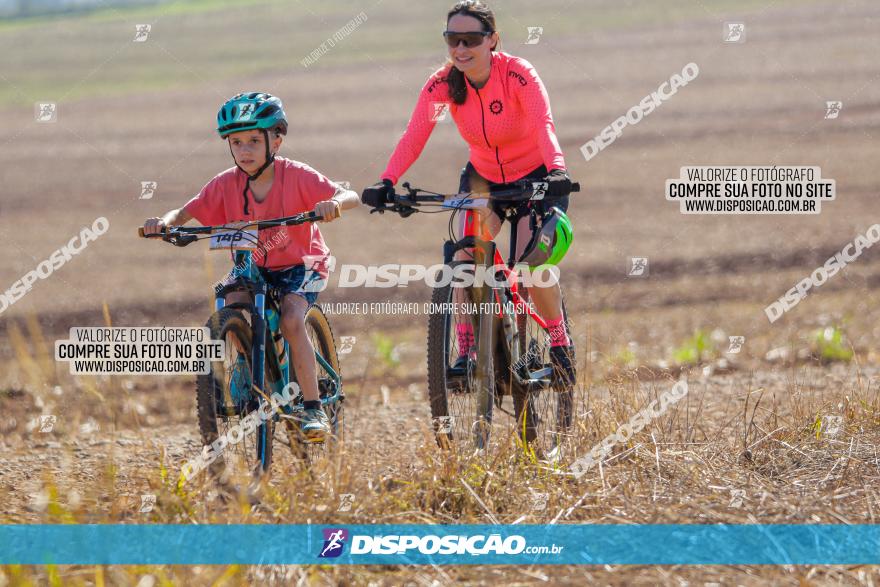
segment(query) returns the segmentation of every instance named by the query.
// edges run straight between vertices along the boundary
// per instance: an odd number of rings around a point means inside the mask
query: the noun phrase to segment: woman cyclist
[[[556,135],[546,90],[532,65],[523,59],[498,51],[499,38],[493,12],[479,0],[465,0],[458,3],[448,12],[445,36],[450,60],[426,81],[404,134],[399,141],[379,182],[365,189],[361,199],[367,206],[378,207],[388,203],[394,185],[419,156],[436,123],[439,105],[448,104],[449,111],[463,139],[469,144],[470,158],[461,174],[459,193],[499,191],[515,187],[508,184],[525,178],[548,182],[547,199],[533,203],[543,221],[540,227],[530,222],[530,204],[518,206],[511,222],[517,222],[517,235],[532,235],[532,239],[518,238],[517,260],[526,261],[540,235],[554,239],[556,224],[569,226],[564,213],[567,209],[571,183]],[[554,388],[567,391],[575,382],[574,349],[563,317],[561,290],[556,283],[549,287],[531,287],[528,291],[538,312],[546,321],[551,344],[550,355],[554,370]],[[472,234],[489,241],[499,233],[506,211],[504,203],[493,201],[490,209],[475,211],[468,210],[457,229],[456,239]],[[473,326],[468,320],[456,324],[459,354],[455,367],[463,366],[474,346]],[[559,242],[550,256],[557,262],[570,241]],[[463,261],[472,253],[460,250],[456,258]]]

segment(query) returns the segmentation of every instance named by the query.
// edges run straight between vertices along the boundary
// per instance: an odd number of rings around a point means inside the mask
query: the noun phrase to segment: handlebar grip
[[[147,235],[145,234],[143,225],[142,227],[138,227],[138,236],[142,238],[148,238],[161,237],[168,233],[168,227],[164,226],[160,232]]]
[[[571,191],[574,192],[579,192],[580,190],[580,186],[579,182],[573,182],[571,186]]]

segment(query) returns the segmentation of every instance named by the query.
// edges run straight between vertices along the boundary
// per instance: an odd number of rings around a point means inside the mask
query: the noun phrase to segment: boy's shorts
[[[261,267],[259,270],[269,287],[278,291],[282,298],[287,294],[291,293],[301,296],[311,305],[315,304],[319,293],[326,287],[327,281],[315,270],[306,270],[305,265],[296,265],[285,269],[277,270],[269,270]]]

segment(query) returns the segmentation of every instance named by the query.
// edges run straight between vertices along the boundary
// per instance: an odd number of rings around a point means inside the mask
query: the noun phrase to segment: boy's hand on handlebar
[[[331,199],[319,202],[315,205],[314,212],[317,215],[322,217],[322,222],[331,222],[341,216],[341,204],[336,200]]]
[[[572,185],[571,179],[566,170],[562,169],[553,169],[543,180],[548,183],[548,187],[547,196],[557,198],[567,196],[571,193]]]
[[[166,225],[162,218],[153,217],[155,218],[150,218],[145,221],[143,230],[144,236],[148,236],[154,234],[159,234],[163,232],[166,227]]]
[[[393,185],[391,181],[387,179],[383,180],[364,189],[360,199],[364,204],[373,208],[384,207],[384,205],[392,203],[390,199],[390,195],[393,190]]]

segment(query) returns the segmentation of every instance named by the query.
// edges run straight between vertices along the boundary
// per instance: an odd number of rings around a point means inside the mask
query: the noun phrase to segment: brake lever
[[[197,236],[193,234],[186,235],[167,235],[163,236],[162,240],[170,243],[175,246],[184,247],[198,240]]]
[[[374,208],[370,210],[370,214],[376,213],[383,214],[386,212],[398,213],[401,217],[405,218],[409,216],[418,211],[418,210],[412,207],[408,206],[403,206],[395,204],[394,206],[388,207],[380,207]]]

